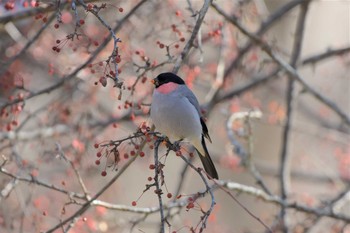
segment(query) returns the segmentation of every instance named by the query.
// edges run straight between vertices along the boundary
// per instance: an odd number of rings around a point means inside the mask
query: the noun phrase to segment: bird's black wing
[[[200,119],[200,120],[202,127],[202,132],[204,136],[205,137],[212,143],[211,139],[209,135],[208,129],[204,120],[202,116]]]

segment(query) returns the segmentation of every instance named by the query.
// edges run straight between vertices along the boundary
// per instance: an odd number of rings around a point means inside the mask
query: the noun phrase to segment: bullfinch
[[[193,145],[199,155],[205,171],[213,178],[218,179],[218,174],[214,165],[211,159],[205,143],[205,138],[211,142],[207,127],[204,120],[201,115],[200,107],[197,99],[191,90],[186,85],[184,81],[180,77],[173,73],[168,72],[166,73],[161,73],[151,81],[155,86],[150,113],[151,118],[158,131],[168,137],[171,142],[186,139]]]

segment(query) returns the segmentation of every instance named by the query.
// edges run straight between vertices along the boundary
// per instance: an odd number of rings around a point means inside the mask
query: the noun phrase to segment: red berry
[[[96,156],[99,157],[103,156],[102,155],[102,153],[101,152],[97,152]]]
[[[142,151],[139,153],[140,157],[144,157],[145,155],[146,154]]]
[[[179,48],[179,44],[175,44],[175,48],[178,49]]]
[[[169,199],[172,198],[172,194],[170,193],[168,193],[167,196]]]
[[[132,206],[136,206],[137,205],[136,201],[133,201],[132,204]]]
[[[185,207],[188,209],[194,208],[194,204],[195,203],[191,202]]]
[[[160,43],[162,44],[159,44],[159,46],[162,50],[164,48],[164,44]]]
[[[150,168],[151,170],[155,169],[155,165],[154,164],[150,164],[149,166],[149,170]]]
[[[133,149],[131,152],[130,150],[130,155],[132,156],[136,155],[136,153]]]
[[[100,160],[96,160],[95,163],[96,165],[100,165]]]
[[[116,63],[120,63],[121,61],[121,60],[120,56],[117,56],[115,60]]]
[[[59,24],[56,23],[54,26],[55,29],[58,29],[59,28]]]
[[[126,152],[124,155],[125,160],[126,159],[130,158],[129,157],[129,156]]]
[[[5,7],[6,10],[10,10],[14,9],[14,2],[7,2],[4,7]]]
[[[120,7],[119,9],[119,13],[120,11],[122,13],[124,9]]]
[[[107,172],[106,171],[102,171],[101,175],[104,176],[108,175],[107,174]]]
[[[84,19],[80,19],[79,22],[80,25],[86,24],[85,23]]]
[[[87,6],[87,10],[92,10],[93,8],[93,4],[89,3]]]
[[[60,40],[56,40],[56,42],[58,45],[61,41]]]
[[[99,146],[99,144],[95,143],[94,146],[96,148],[100,147]]]
[[[152,181],[154,179],[152,177],[148,177],[148,181]]]
[[[181,40],[179,41],[184,42],[185,40],[185,38],[183,37],[179,39]]]

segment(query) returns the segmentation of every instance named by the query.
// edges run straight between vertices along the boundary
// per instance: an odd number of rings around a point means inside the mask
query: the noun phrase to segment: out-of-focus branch
[[[23,101],[28,100],[34,97],[47,93],[49,93],[59,88],[64,84],[70,80],[74,79],[81,70],[83,69],[94,60],[97,56],[107,45],[113,36],[109,35],[99,46],[84,63],[79,66],[75,69],[69,74],[61,78],[60,81],[48,87],[42,89],[38,91],[32,93],[28,96],[24,98],[24,100],[20,99],[16,99],[12,101],[8,102],[1,106],[0,105],[0,109],[4,108]],[[142,0],[136,5],[135,5],[133,9],[131,9],[127,15],[119,21],[119,22],[113,29],[114,32],[118,32],[127,20],[134,14],[136,10],[140,8],[147,0]]]
[[[309,57],[304,59],[301,64],[304,65],[314,64],[316,63],[332,57],[337,56],[341,56],[350,52],[350,47],[344,47],[346,48],[336,49],[331,49],[319,54],[315,55]]]
[[[280,71],[280,69],[276,68],[278,69],[275,69],[271,72],[267,74],[260,77],[254,78],[253,78],[251,82],[241,87],[236,88],[231,91],[227,91],[226,93],[217,94],[214,99],[212,99],[205,104],[205,108],[210,112],[210,111],[215,105],[219,103],[230,99],[235,96],[238,96],[244,93],[249,90],[265,83],[272,80],[277,77],[277,76]]]
[[[288,148],[290,141],[290,132],[293,110],[294,91],[295,79],[290,77],[287,84],[286,105],[286,120],[284,128],[282,134],[282,146],[280,160],[280,182],[281,196],[283,200],[287,200],[289,191],[290,181],[290,158],[291,156],[288,152]],[[306,18],[310,1],[305,1],[301,6],[300,13],[297,21],[296,30],[290,65],[295,68],[301,52],[303,38]],[[286,207],[282,206],[280,213],[282,221],[282,229],[284,233],[289,233],[288,224],[288,217],[286,211]]]
[[[221,34],[221,38],[222,42],[220,46],[219,58],[218,60],[215,79],[214,84],[208,93],[205,98],[207,103],[211,101],[222,86],[224,82],[225,62],[226,52],[228,45],[228,41],[227,36],[225,31],[223,29],[223,31]]]
[[[6,14],[1,15],[0,18],[0,24],[5,24],[11,21],[16,21],[30,17],[34,16],[40,13],[49,13],[55,11],[57,8],[56,4],[47,4],[47,6],[43,7],[42,6],[38,7],[34,7],[22,9],[19,11],[13,12],[11,11]],[[65,0],[61,0],[60,3],[62,7],[67,7],[70,1]],[[97,0],[88,0],[85,2],[97,2]],[[44,1],[41,2],[44,3]]]
[[[294,209],[302,212],[324,217],[329,217],[340,220],[350,223],[350,216],[339,213],[334,212],[332,208],[325,207],[311,207],[306,205],[300,204],[293,202],[287,202],[283,200],[279,197],[275,195],[268,195],[263,191],[259,189],[252,187],[229,181],[225,181],[219,180],[221,181],[217,181],[218,184],[226,188],[257,197],[264,201],[274,203],[285,207],[290,209]]]
[[[20,52],[15,55],[8,60],[3,63],[0,70],[0,76],[5,73],[7,69],[11,64],[25,53],[34,42],[35,42],[55,18],[57,16],[54,14],[52,14],[48,19],[46,23],[42,25],[42,26],[31,39],[29,39],[25,45],[20,51]]]
[[[209,186],[212,189],[216,190],[221,186],[228,189],[232,191],[236,191],[242,193],[255,197],[265,202],[272,203],[291,209],[294,209],[306,213],[321,217],[328,217],[344,221],[350,224],[350,216],[338,213],[332,209],[333,207],[326,206],[326,207],[321,206],[319,207],[313,207],[298,203],[294,202],[287,202],[282,200],[279,196],[275,195],[270,195],[260,189],[250,186],[230,181],[218,180],[213,185]],[[148,214],[155,213],[159,211],[159,206],[142,208],[123,205],[114,204],[98,200],[94,200],[91,205],[98,206],[102,206],[111,210],[123,211],[135,213],[139,213]],[[164,209],[169,209],[186,206],[188,200],[182,200],[182,199],[168,204],[164,204]],[[342,192],[342,196],[340,199],[348,195],[348,192]]]
[[[320,93],[304,81],[304,80],[296,70],[282,58],[274,52],[268,44],[262,40],[256,35],[250,32],[238,21],[233,17],[231,17],[224,12],[223,10],[216,6],[217,12],[225,18],[229,22],[236,26],[240,31],[248,37],[274,60],[289,76],[296,80],[302,85],[306,92],[308,92],[315,97],[319,101],[327,106],[331,109],[343,120],[345,124],[350,125],[350,120],[349,116],[340,109],[337,104],[330,100],[326,97]]]
[[[278,22],[278,20],[288,12],[303,2],[305,0],[295,0],[287,3],[281,7],[279,8],[272,14],[269,17],[266,21],[262,23],[259,29],[256,33],[255,35],[258,37],[263,35],[274,23]],[[224,75],[224,79],[228,78],[232,72],[236,69],[244,57],[247,52],[253,47],[254,43],[253,41],[248,41],[245,46],[240,49],[237,56],[226,69]],[[212,96],[211,100],[208,100],[208,106],[212,106],[214,104],[210,102],[216,102],[217,96],[219,93],[220,88],[218,88],[216,94],[215,92]],[[214,3],[212,3],[212,7],[217,11],[221,11],[218,6]],[[238,18],[234,18],[235,21],[238,21]],[[235,16],[230,16],[233,17]]]
[[[54,11],[56,9],[54,5],[50,5],[46,7],[30,8],[24,9],[14,13],[10,13],[0,16],[0,24],[5,24],[11,21],[15,21],[26,18],[31,17],[38,14],[39,13],[45,13]]]
[[[190,50],[193,46],[194,41],[197,36],[198,33],[205,16],[207,12],[209,7],[213,0],[205,0],[205,1],[201,9],[198,14],[198,18],[192,32],[191,36],[180,55],[177,59],[175,65],[173,69],[173,73],[177,73],[179,70],[184,60],[188,54]]]
[[[248,128],[251,128],[251,124],[250,122],[251,118],[257,119],[261,118],[262,114],[258,109],[254,111],[233,113],[229,118],[226,124],[226,130],[230,141],[233,148],[234,153],[241,158],[242,165],[249,169],[249,170],[255,179],[257,183],[269,196],[271,192],[264,181],[260,173],[256,167],[252,157],[252,150],[250,145],[249,149],[248,153],[241,144],[236,138],[236,136],[232,130],[232,126],[234,122],[239,120],[244,121],[244,120],[248,122],[247,125]],[[251,144],[252,140],[251,136],[252,134],[251,129],[248,129],[248,143]]]
[[[73,192],[54,186],[56,185],[50,184],[40,180],[33,177],[30,178],[17,176],[8,171],[4,168],[1,165],[0,170],[0,172],[14,179],[14,180],[21,181],[29,183],[32,183],[46,188],[60,192],[69,196],[72,197],[83,199],[85,195],[83,194]]]

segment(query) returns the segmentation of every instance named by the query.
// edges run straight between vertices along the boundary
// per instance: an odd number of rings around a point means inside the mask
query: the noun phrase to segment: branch
[[[25,46],[15,55],[8,60],[3,64],[2,65],[0,72],[0,76],[3,75],[11,64],[25,53],[34,42],[36,42],[36,41],[45,30],[56,17],[55,13],[54,15],[53,13],[48,19],[46,23],[42,25],[42,26],[32,38],[28,40]]]
[[[218,184],[226,188],[257,197],[264,201],[274,203],[287,208],[294,209],[302,212],[311,214],[322,217],[328,217],[332,218],[350,223],[350,216],[333,212],[332,208],[324,207],[312,207],[294,202],[289,203],[283,200],[279,197],[275,195],[268,195],[263,191],[259,189],[241,184],[229,181],[225,181],[219,180],[221,181],[217,181]]]
[[[29,178],[25,177],[22,177],[14,175],[1,166],[0,168],[0,172],[14,179],[14,180],[21,181],[38,185],[46,188],[60,192],[69,196],[69,197],[73,197],[81,199],[85,199],[85,195],[83,194],[73,192],[54,186],[56,185],[50,184],[40,180],[33,177]]]
[[[99,46],[86,61],[74,70],[69,74],[61,78],[60,81],[48,87],[42,89],[36,92],[31,93],[31,94],[22,100],[23,99],[16,99],[12,101],[8,102],[1,106],[0,105],[0,109],[10,106],[23,101],[28,100],[34,97],[38,96],[42,94],[49,93],[59,88],[64,84],[69,81],[76,77],[78,73],[94,60],[97,56],[107,45],[113,36],[109,35]],[[132,9],[129,12],[124,18],[119,21],[119,22],[113,29],[114,32],[118,32],[127,20],[134,14],[136,10],[140,8],[147,0],[142,0]]]
[[[349,116],[340,109],[335,103],[324,96],[312,87],[306,83],[300,74],[291,66],[272,50],[268,45],[268,44],[263,41],[256,35],[250,32],[244,28],[240,22],[226,14],[224,11],[217,7],[216,9],[220,15],[221,15],[228,21],[234,25],[244,34],[248,37],[272,58],[289,76],[296,80],[302,85],[304,89],[312,95],[322,103],[327,106],[331,109],[343,120],[345,124],[350,125],[350,120]]]
[[[158,152],[160,143],[163,141],[161,138],[159,138],[155,141],[154,146],[155,146],[154,150],[155,172],[155,177],[154,177],[156,189],[156,193],[158,198],[160,214],[161,221],[160,232],[163,233],[165,232],[165,222],[166,220],[164,216],[164,211],[163,206],[162,195],[163,193],[160,187],[159,180],[159,173],[161,170],[162,169],[159,163],[158,156]]]
[[[350,47],[344,47],[346,48],[336,49],[330,49],[325,52],[312,56],[309,57],[304,59],[301,64],[303,65],[314,64],[334,56],[340,56],[346,54],[350,52]]]
[[[125,171],[136,159],[139,156],[135,156],[126,162],[126,163],[117,173],[113,178],[88,201],[84,203],[84,205],[77,211],[72,215],[53,227],[47,231],[45,232],[47,233],[51,233],[60,228],[69,222],[80,216],[88,210],[92,204],[93,201],[95,200],[100,196],[117,180]],[[84,197],[85,199],[85,194]]]
[[[101,23],[105,28],[107,28],[110,33],[110,37],[112,37],[114,41],[114,45],[112,53],[109,59],[112,59],[112,63],[114,63],[115,69],[115,86],[119,87],[119,89],[122,85],[122,82],[119,82],[118,73],[118,64],[116,61],[117,56],[119,55],[118,52],[118,42],[121,42],[120,38],[117,37],[115,33],[115,29],[114,31],[99,14],[99,11],[94,9],[88,9],[87,5],[85,4],[83,0],[78,0],[79,3],[83,6],[86,11],[92,13]],[[75,6],[75,1],[73,0],[72,5],[73,6]]]
[[[295,1],[291,1],[279,8],[272,14],[269,17],[266,21],[262,23],[259,29],[256,33],[256,36],[262,36],[267,30],[271,28],[275,22],[279,22],[277,21],[288,12],[303,2],[305,0],[293,0]],[[231,63],[225,71],[224,75],[224,79],[228,78],[231,73],[237,68],[246,53],[252,48],[254,44],[253,41],[248,41],[244,47],[239,49],[239,51],[238,55]],[[212,7],[218,12],[221,14],[222,10],[214,3],[212,3]],[[219,92],[220,88],[218,88],[216,94],[215,92],[212,96],[212,100],[209,101],[209,103],[216,99]],[[238,21],[238,18],[234,18],[235,21]]]
[[[281,196],[283,200],[288,200],[288,195],[290,183],[290,155],[288,152],[288,148],[290,140],[290,132],[291,124],[293,109],[293,104],[294,100],[293,95],[294,89],[295,79],[289,77],[287,85],[286,106],[287,110],[286,115],[286,120],[282,135],[282,144],[280,166],[280,180]],[[307,12],[310,1],[305,1],[301,6],[301,8],[297,23],[291,61],[290,63],[291,67],[295,68],[301,52],[303,35],[304,35],[304,30]],[[288,219],[286,213],[286,209],[283,205],[280,214],[282,221],[282,228],[283,232],[288,233]]]
[[[209,7],[213,0],[205,0],[205,1],[201,9],[198,14],[198,18],[190,38],[184,48],[180,55],[177,59],[175,65],[173,69],[173,73],[177,73],[184,60],[188,54],[190,50],[193,46],[193,43],[198,33],[205,16],[207,12]]]

